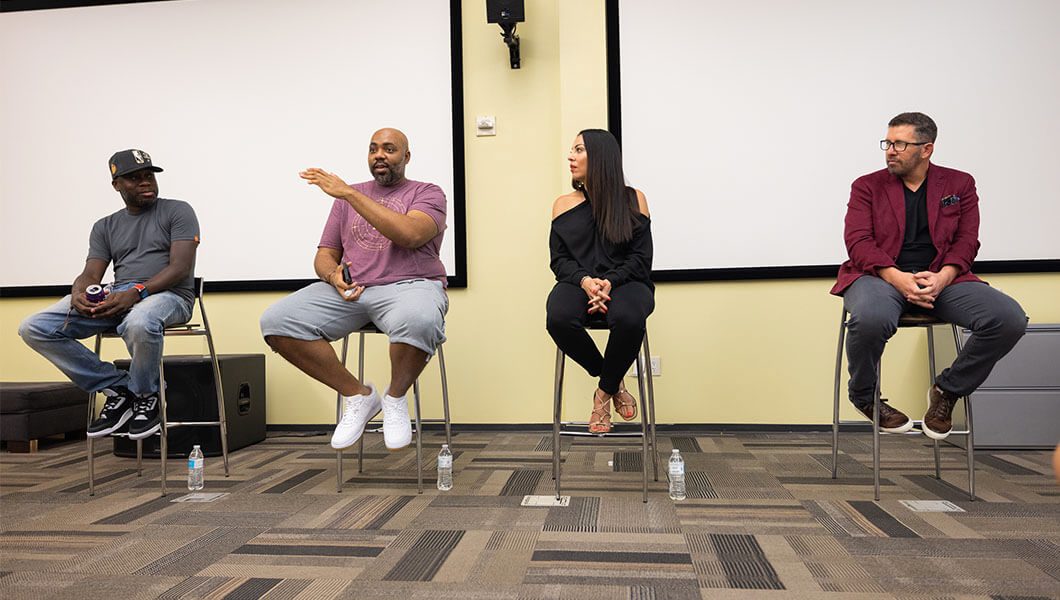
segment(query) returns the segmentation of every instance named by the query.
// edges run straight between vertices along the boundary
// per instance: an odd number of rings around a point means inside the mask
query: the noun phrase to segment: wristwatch
[[[144,285],[140,283],[137,283],[132,286],[138,293],[141,300],[142,300],[149,296],[150,293]]]

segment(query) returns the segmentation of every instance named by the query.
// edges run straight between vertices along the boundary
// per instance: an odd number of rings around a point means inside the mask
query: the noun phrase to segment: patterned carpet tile
[[[561,486],[568,503],[553,506],[552,437],[550,433],[466,432],[454,434],[454,490],[440,493],[435,487],[435,455],[445,435],[433,430],[424,435],[420,495],[415,448],[389,453],[378,435],[367,435],[360,469],[356,448],[343,453],[341,476],[326,437],[280,434],[231,455],[231,477],[224,478],[220,459],[207,458],[206,491],[226,494],[209,504],[172,502],[186,493],[179,459],[169,462],[169,495],[161,498],[158,461],[146,460],[139,475],[134,460],[112,456],[108,440],[97,446],[95,495],[89,497],[84,442],[57,443],[36,454],[0,454],[0,598],[329,599],[572,599],[680,600],[708,598],[1023,599],[1060,598],[1060,490],[1050,478],[1048,452],[977,453],[976,501],[968,500],[965,454],[959,449],[943,446],[940,480],[934,476],[934,446],[915,436],[884,436],[880,503],[872,500],[871,437],[862,433],[842,434],[836,479],[831,479],[830,433],[725,433],[660,436],[658,465],[648,462],[648,502],[642,501],[644,459],[638,439],[562,437]],[[677,447],[685,458],[687,499],[676,503],[667,497],[666,455]],[[905,500],[945,500],[957,508],[956,512],[916,512]],[[538,496],[539,506],[522,506],[525,496]]]

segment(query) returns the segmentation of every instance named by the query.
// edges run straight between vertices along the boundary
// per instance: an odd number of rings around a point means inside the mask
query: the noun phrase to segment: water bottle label
[[[203,459],[199,458],[200,459],[188,459],[188,466],[189,470],[193,470],[202,466]]]
[[[438,457],[438,467],[442,469],[452,469],[452,457]]]
[[[670,475],[675,476],[684,474],[684,465],[677,464],[679,465],[669,465],[669,471]]]

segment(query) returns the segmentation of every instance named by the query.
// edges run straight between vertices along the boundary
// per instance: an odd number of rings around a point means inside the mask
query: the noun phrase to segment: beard
[[[381,172],[377,172],[373,167],[372,173],[373,177],[378,185],[386,187],[391,186],[399,182],[403,177],[403,170],[399,171],[392,166],[388,164],[385,171]]]
[[[904,160],[899,160],[892,164],[888,163],[886,167],[889,173],[899,177],[903,177],[913,171],[922,161],[912,158]]]

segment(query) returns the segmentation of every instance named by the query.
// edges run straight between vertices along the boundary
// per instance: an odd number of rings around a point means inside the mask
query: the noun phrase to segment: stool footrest
[[[645,437],[642,433],[636,432],[617,432],[599,433],[572,431],[561,431],[560,436],[591,437],[607,438],[608,437],[639,438]]]
[[[641,431],[639,423],[631,423],[613,424],[614,429],[606,433],[595,433],[588,431],[588,422],[560,422],[560,428],[559,435],[563,436],[620,437],[645,437],[645,433]],[[580,427],[585,429],[584,431],[578,430],[564,429],[567,427]],[[615,430],[620,427],[622,430]]]
[[[420,424],[445,424],[445,418],[432,418],[430,419],[420,419]],[[383,422],[379,420],[370,420],[366,422],[366,426],[373,425],[381,427]],[[410,422],[415,423],[415,417],[410,418]]]
[[[922,420],[912,420],[914,428],[909,431],[902,433],[905,435],[917,435],[922,434],[923,422]],[[872,425],[871,421],[848,421],[838,421],[838,426],[849,425]],[[951,430],[948,435],[969,435],[972,433],[967,430]],[[880,430],[880,433],[886,435],[895,435],[892,433]]]

